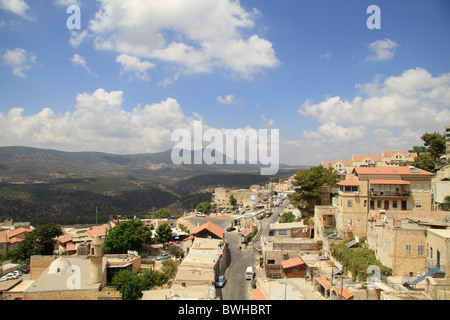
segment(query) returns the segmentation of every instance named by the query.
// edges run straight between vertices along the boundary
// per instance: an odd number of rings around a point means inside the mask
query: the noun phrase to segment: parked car
[[[235,230],[237,229],[233,227],[229,227],[225,230],[228,232],[230,232]]]
[[[204,213],[198,212],[197,211],[196,216],[201,217],[206,217],[206,215]]]
[[[10,273],[16,276],[19,277],[23,274],[22,273],[20,270],[14,270],[16,271],[13,271]]]
[[[225,285],[226,281],[226,279],[224,275],[222,275],[218,277],[215,283],[215,286],[221,288]]]
[[[8,273],[8,274],[2,277],[1,280],[2,282],[5,281],[16,279],[21,275],[10,273]]]
[[[31,267],[27,266],[19,270],[23,271],[22,272],[22,273],[27,274],[30,272],[30,268]]]

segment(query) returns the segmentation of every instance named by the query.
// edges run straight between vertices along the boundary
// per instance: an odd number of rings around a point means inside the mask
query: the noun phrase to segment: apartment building
[[[381,155],[353,155],[353,167],[365,167],[382,166],[384,165],[383,156]]]
[[[289,277],[302,277],[306,275],[306,265],[300,257],[303,254],[312,254],[317,255],[322,248],[322,242],[311,238],[311,232],[310,228],[302,223],[275,223],[269,225],[269,236],[262,236],[260,241],[264,268],[268,278],[279,278],[286,274]]]
[[[330,161],[326,161],[322,162],[322,166],[332,168],[336,172],[343,176],[347,175],[347,179],[351,175],[354,168],[361,167],[372,167],[395,166],[406,166],[410,164],[417,157],[417,153],[412,153],[407,151],[399,150],[395,150],[391,151],[383,150],[381,155],[353,155],[352,160],[344,159],[337,159]],[[449,135],[450,138],[450,132]]]
[[[350,173],[353,169],[354,165],[353,160],[343,159],[334,159],[334,160],[322,162],[322,166],[331,168],[340,175],[343,175],[345,178],[345,175]]]
[[[447,212],[439,211],[399,211],[371,210],[369,217],[369,225],[367,239],[368,246],[373,250],[376,255],[378,260],[384,265],[392,269],[392,276],[407,276],[406,281],[413,281],[420,276],[427,275],[431,276],[437,273],[430,273],[427,268],[433,268],[439,265],[439,274],[444,275],[441,271],[445,271],[445,266],[449,264],[448,257],[448,243],[450,235],[450,225],[449,221],[450,217]]]
[[[412,162],[413,162],[416,157],[417,157],[417,153],[414,153],[406,151],[382,151],[383,165],[407,165]]]
[[[333,206],[315,206],[315,221],[316,229],[315,236],[322,240],[327,241],[334,236],[340,239],[352,238],[356,236],[363,237],[367,235],[367,226],[368,214],[370,210],[431,210],[432,203],[431,184],[432,173],[414,167],[396,166],[388,166],[384,167],[358,167],[353,169],[353,177],[340,182],[338,196],[333,198]]]

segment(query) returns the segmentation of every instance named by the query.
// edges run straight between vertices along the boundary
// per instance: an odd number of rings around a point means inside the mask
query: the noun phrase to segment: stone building
[[[118,255],[104,255],[102,248],[102,240],[97,235],[91,243],[88,255],[39,256],[31,256],[30,261],[30,280],[23,283],[11,289],[3,294],[3,299],[8,300],[87,300],[110,299],[119,299],[121,295],[113,290],[108,290],[107,285],[110,282],[113,275],[121,270],[126,269],[130,270],[134,272],[138,272],[141,265],[141,258],[130,254]]]
[[[392,276],[404,276],[413,277],[422,275],[427,269],[425,268],[448,264],[445,243],[438,237],[441,233],[448,234],[450,225],[445,219],[450,217],[446,212],[426,211],[374,211],[370,212],[367,240],[367,244],[374,252],[378,260],[384,265],[392,269]]]

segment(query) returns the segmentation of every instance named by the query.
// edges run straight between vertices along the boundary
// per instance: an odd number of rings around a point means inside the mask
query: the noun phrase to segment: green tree
[[[331,252],[332,256],[338,260],[342,265],[344,269],[344,272],[351,272],[354,281],[366,281],[370,275],[367,271],[370,266],[376,266],[380,268],[381,275],[387,275],[391,274],[392,270],[382,265],[376,258],[372,250],[368,248],[364,247],[354,247],[348,248],[346,244],[349,240],[344,243],[337,245],[331,245]]]
[[[435,132],[430,134],[426,132],[421,138],[424,143],[424,146],[414,146],[410,152],[417,152],[418,154],[412,165],[427,171],[431,172],[435,172],[436,164],[440,164],[440,158],[446,151],[445,141],[445,137],[437,132]]]
[[[423,153],[426,153],[427,152],[427,148],[424,146],[414,146],[413,149],[409,150],[409,152],[413,153],[417,153],[419,155]]]
[[[233,194],[231,194],[229,198],[230,204],[233,208],[234,207],[237,205],[237,200]]]
[[[18,248],[20,258],[24,260],[29,259],[31,255],[50,255],[53,253],[54,245],[54,240],[52,240],[62,234],[62,231],[60,227],[54,224],[45,224],[35,228],[32,232],[28,233],[25,238],[20,244]]]
[[[183,249],[175,245],[172,245],[168,247],[167,250],[169,253],[177,258],[180,258],[183,254]]]
[[[294,221],[295,219],[295,217],[293,213],[291,212],[287,212],[283,214],[280,219],[280,223],[290,223]]]
[[[444,211],[450,211],[450,195],[446,195],[444,199],[444,204],[443,202],[440,206],[440,209]]]
[[[170,259],[168,260],[164,260],[162,263],[162,269],[165,282],[166,281],[173,278],[175,275],[177,270],[178,264],[178,262],[174,260]]]
[[[104,241],[103,246],[106,253],[112,253],[114,254],[125,253],[129,250],[137,250],[145,243],[151,243],[151,233],[150,228],[144,225],[141,221],[137,220],[129,220],[121,223],[110,230]]]
[[[446,153],[445,139],[443,135],[438,133],[439,132],[435,132],[430,134],[429,133],[425,133],[421,138],[424,142],[424,144],[427,148],[427,152],[429,152],[431,156],[436,163],[438,163],[441,156]]]
[[[197,205],[196,210],[197,212],[201,212],[205,214],[208,213],[211,208],[211,206],[210,202],[206,201],[203,201]]]
[[[171,217],[171,210],[170,210],[166,208],[162,208],[158,210],[157,210],[155,214],[155,218],[159,219],[163,219]]]
[[[139,300],[142,296],[142,291],[149,290],[155,287],[161,286],[167,282],[169,278],[165,273],[157,271],[147,269],[141,274],[137,274],[129,270],[122,270],[114,276],[112,280],[112,284],[122,295],[122,300]]]
[[[417,156],[411,164],[415,167],[422,169],[426,171],[434,173],[435,171],[435,163],[432,157],[429,153],[422,153]]]
[[[319,190],[321,186],[327,184],[333,187],[336,186],[339,179],[338,175],[330,168],[326,168],[322,166],[316,166],[302,171],[298,171],[295,176],[293,183],[296,192],[290,196],[292,203],[299,207],[303,206],[308,208],[312,208],[317,200],[319,195]]]
[[[138,275],[129,270],[122,270],[115,275],[112,280],[112,284],[122,295],[122,300],[139,300],[142,296],[142,291],[146,290],[146,286],[142,278]]]
[[[157,236],[156,239],[159,243],[163,243],[172,240],[172,232],[171,227],[167,224],[163,224],[159,226],[156,231]]]

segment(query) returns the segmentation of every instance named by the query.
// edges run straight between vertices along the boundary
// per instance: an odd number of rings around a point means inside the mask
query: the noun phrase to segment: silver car
[[[215,286],[221,288],[225,285],[226,281],[226,279],[224,275],[222,275],[218,277],[215,283]]]

